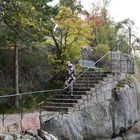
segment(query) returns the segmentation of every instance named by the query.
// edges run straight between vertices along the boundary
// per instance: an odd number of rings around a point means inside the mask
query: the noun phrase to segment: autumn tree
[[[115,47],[115,43],[116,37],[114,25],[113,21],[109,18],[108,14],[108,10],[107,8],[109,7],[107,7],[109,3],[110,2],[106,0],[104,1],[103,1],[102,5],[93,5],[93,9],[92,13],[90,13],[86,11],[85,14],[87,18],[88,21],[89,19],[89,21],[94,23],[96,25],[93,28],[93,33],[95,36],[96,37],[92,40],[91,40],[90,44],[93,48],[97,46],[99,45],[97,44],[107,44],[111,50]]]
[[[59,12],[55,18],[53,19],[54,25],[54,29],[53,27],[50,33],[50,39],[54,44],[56,48],[57,51],[55,60],[59,60],[62,62],[66,59],[78,59],[80,55],[80,47],[88,44],[88,39],[94,37],[92,36],[91,35],[91,31],[93,27],[93,26],[90,22],[90,24],[84,20],[79,17],[78,17],[77,13],[73,13],[71,9],[66,7],[61,7]]]

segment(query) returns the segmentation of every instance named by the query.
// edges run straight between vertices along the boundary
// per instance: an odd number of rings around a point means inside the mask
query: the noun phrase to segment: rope
[[[39,91],[29,92],[16,94],[8,95],[0,96],[0,98],[11,97],[17,96],[21,96],[31,94],[42,93],[46,92],[50,92],[63,91],[65,89],[54,89],[52,90],[47,90]]]
[[[73,82],[71,82],[68,86],[62,89],[57,89],[49,90],[37,91],[31,92],[21,93],[17,94],[7,95],[0,96],[0,98],[13,97],[17,96],[21,96],[31,94],[35,94],[39,93],[50,92],[63,91],[73,84]],[[96,64],[101,60],[107,55],[111,52],[110,51],[107,53],[98,60],[94,63]],[[86,69],[82,74],[80,74],[76,79],[76,80],[89,70],[91,68]],[[46,81],[48,81],[52,78],[55,76],[53,76]],[[91,65],[90,66],[90,67],[94,65],[93,64]],[[55,75],[56,75],[56,74],[55,73]]]
[[[68,86],[62,89],[58,89],[48,90],[37,91],[31,92],[21,93],[17,94],[7,95],[0,96],[0,98],[13,97],[17,96],[21,96],[31,94],[42,93],[46,92],[50,92],[63,91],[70,87],[73,83],[73,80]],[[97,64],[99,62],[105,57],[111,53],[111,51],[108,52],[94,63],[95,64],[93,64],[89,66],[92,67],[92,66]],[[75,80],[76,81],[77,80],[91,68],[87,68],[87,69],[78,76]],[[54,77],[52,76],[48,81],[52,78]],[[95,67],[94,69],[99,69]]]

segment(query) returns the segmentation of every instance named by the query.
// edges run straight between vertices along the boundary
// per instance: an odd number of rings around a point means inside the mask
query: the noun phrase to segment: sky
[[[133,30],[134,34],[135,34],[140,37],[140,15],[139,17],[140,9],[140,0],[111,0],[108,8],[109,9],[109,13],[112,18],[117,22],[123,20],[127,18],[129,18],[134,21],[135,25],[134,23]],[[81,0],[81,1],[84,6],[84,8],[90,10],[92,7],[92,3],[95,2],[99,2],[99,0]]]
[[[111,0],[108,8],[110,16],[111,17],[117,22],[123,20],[127,18],[129,18],[134,21],[135,25],[133,27],[133,33],[140,37],[140,15],[139,17],[140,9],[140,0]],[[85,9],[90,11],[92,8],[92,3],[99,3],[100,0],[81,0],[82,5],[83,3],[84,9]],[[58,2],[59,0],[54,0],[53,4],[59,3]]]
[[[114,19],[118,21],[118,20],[120,21],[124,19],[129,18],[134,21],[135,25],[134,23],[134,31],[140,38],[140,15],[139,17],[140,9],[140,0],[112,0],[110,4],[110,8],[109,6],[110,12],[112,17],[114,17]]]

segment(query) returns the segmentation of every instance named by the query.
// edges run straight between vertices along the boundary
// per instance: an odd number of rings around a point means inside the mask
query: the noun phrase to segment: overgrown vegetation
[[[119,92],[119,90],[125,86],[126,85],[130,86],[131,88],[131,81],[130,77],[128,77],[123,80],[119,81],[115,88],[115,90]]]

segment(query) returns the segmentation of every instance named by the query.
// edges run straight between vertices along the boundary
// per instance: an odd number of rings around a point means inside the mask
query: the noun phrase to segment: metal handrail
[[[73,84],[73,82],[71,82],[67,87],[60,89],[46,90],[39,91],[29,92],[22,93],[16,94],[6,95],[0,96],[0,98],[10,97],[21,96],[31,94],[42,93],[46,92],[50,92],[63,91]],[[108,52],[94,63],[94,65],[96,64],[99,62],[106,56],[110,53],[110,51]],[[88,69],[87,69],[74,80],[80,79],[78,78],[80,77],[90,69],[89,67]],[[50,78],[46,81],[48,81],[52,79],[56,74],[54,75]],[[90,67],[93,66],[93,64],[91,65],[90,66]]]
[[[67,87],[60,89],[47,90],[37,91],[31,92],[21,93],[17,94],[7,95],[0,96],[0,98],[10,97],[21,96],[31,94],[41,93],[48,92],[63,91],[65,90],[73,84],[73,80],[71,83],[67,85]],[[87,72],[90,68],[91,67],[94,65],[95,65],[99,62],[105,57],[111,53],[111,51],[108,52],[96,61],[94,64],[90,65],[90,67],[88,68],[79,75],[75,80],[75,81],[79,79],[83,74]],[[46,81],[48,81],[53,78],[56,74],[54,75],[50,78]],[[96,69],[96,68],[97,67],[93,68]],[[130,56],[129,54],[128,56]]]
[[[62,91],[65,89],[54,89],[52,90],[46,90],[38,91],[28,92],[15,94],[11,94],[0,96],[0,98],[10,97],[21,96],[31,94],[41,93],[48,92]],[[52,76],[46,80],[46,82],[50,81],[52,79],[59,73],[61,72],[59,71]]]
[[[16,94],[6,95],[0,96],[0,98],[10,97],[21,96],[31,94],[42,93],[46,92],[50,92],[63,91],[65,89],[55,89],[51,90],[45,90],[39,91],[29,92]]]

